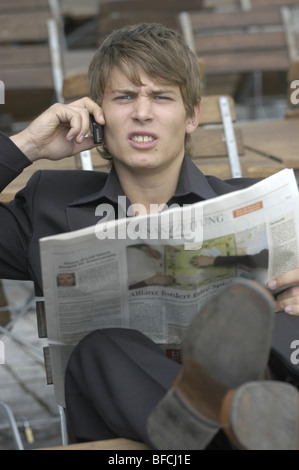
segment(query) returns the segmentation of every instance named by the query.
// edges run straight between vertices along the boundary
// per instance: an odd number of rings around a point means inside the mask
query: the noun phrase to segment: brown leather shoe
[[[155,448],[160,449],[205,449],[221,427],[220,417],[223,400],[229,390],[237,388],[244,383],[261,380],[267,365],[271,345],[274,322],[274,303],[272,295],[256,282],[239,278],[217,296],[213,297],[196,316],[189,326],[183,345],[183,369],[176,382],[154,409],[148,419],[148,434]]]
[[[221,419],[222,427],[237,448],[245,450],[299,450],[299,394],[297,389],[293,386],[287,383],[272,381],[263,381],[244,384],[236,390],[228,392],[222,404]]]

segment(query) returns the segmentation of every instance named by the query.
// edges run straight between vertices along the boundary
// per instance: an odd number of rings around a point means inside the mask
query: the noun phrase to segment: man
[[[93,139],[86,137],[89,127],[89,115],[93,114],[96,121],[104,126],[104,141],[103,154],[114,162],[109,175],[94,172],[74,171],[51,171],[37,172],[12,203],[0,207],[2,229],[0,236],[0,278],[31,279],[42,293],[42,287],[38,240],[44,236],[73,230],[96,224],[100,220],[95,215],[96,206],[107,202],[117,209],[117,196],[127,196],[127,206],[143,207],[148,213],[153,205],[160,210],[174,203],[190,204],[246,187],[255,182],[248,179],[225,181],[203,175],[184,153],[189,147],[190,134],[198,127],[200,113],[199,72],[197,59],[175,32],[158,25],[141,24],[113,32],[98,50],[90,66],[90,81],[91,99],[85,98],[68,105],[56,104],[43,113],[23,131],[9,139],[1,135],[1,166],[0,185],[2,189],[28,165],[41,158],[57,160],[94,147]],[[249,392],[238,387],[262,378],[266,366],[273,326],[273,305],[268,293],[255,285],[241,283],[226,294],[250,318],[255,318],[258,323],[245,326],[244,321],[236,318],[236,308],[229,305],[223,311],[231,321],[216,322],[217,328],[199,323],[192,331],[205,331],[207,337],[226,338],[231,350],[219,362],[212,352],[214,345],[211,339],[209,356],[213,357],[223,372],[231,368],[231,358],[245,341],[244,335],[251,341],[240,356],[233,375],[224,386],[221,373],[210,374],[211,363],[191,352],[189,364],[204,364],[201,383],[222,382],[214,390],[219,399],[209,405],[213,413],[203,411],[193,399],[187,401],[195,411],[187,414],[172,396],[172,385],[181,372],[182,366],[166,358],[159,348],[139,332],[119,329],[98,330],[83,340],[73,354],[66,373],[66,402],[71,431],[76,441],[103,439],[119,436],[144,441],[151,447],[179,445],[189,418],[203,414],[213,426],[196,422],[193,434],[196,442],[185,443],[186,448],[228,445],[220,430],[222,423],[236,424],[230,417],[218,420],[221,409],[231,409],[230,400],[236,408],[240,401],[226,393],[237,388],[240,397]],[[298,288],[287,289],[277,300],[276,309],[299,314]],[[174,426],[173,413],[174,408],[183,424],[175,439],[164,440],[165,432],[156,430],[167,419]],[[299,268],[270,281],[270,289],[298,282]],[[185,380],[180,376],[177,382],[180,396],[190,395],[190,384],[194,383],[196,394],[201,387],[193,380]],[[288,406],[294,409],[293,388],[283,394],[291,397]],[[188,338],[186,348],[192,349],[200,339]],[[164,413],[163,396],[170,403],[171,413]],[[264,397],[263,387],[258,383],[256,392]],[[240,326],[231,335],[230,322]],[[162,407],[156,414],[151,412],[159,402]],[[221,308],[213,308],[220,320]],[[236,431],[235,441],[242,440]],[[244,446],[251,446],[246,437]],[[270,396],[276,394],[271,387]]]

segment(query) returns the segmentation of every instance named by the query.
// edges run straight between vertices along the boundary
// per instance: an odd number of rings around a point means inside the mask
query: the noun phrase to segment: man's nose
[[[137,98],[134,104],[133,113],[132,118],[139,121],[144,121],[151,120],[153,116],[152,105],[150,98],[141,96]]]

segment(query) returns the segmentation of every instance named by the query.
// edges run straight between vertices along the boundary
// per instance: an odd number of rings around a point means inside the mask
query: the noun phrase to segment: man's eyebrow
[[[136,91],[132,89],[115,89],[110,91],[112,92],[110,93],[115,94],[119,94],[124,95],[129,94],[127,95],[134,94],[138,94],[138,91]]]
[[[131,89],[126,89],[117,89],[111,90],[111,94],[130,95],[137,95],[139,92],[139,90]],[[148,95],[160,95],[164,94],[175,95],[175,93],[173,90],[164,88],[158,89],[158,88],[149,91]]]
[[[168,89],[160,88],[162,89],[157,89],[151,90],[149,94],[152,95],[162,95],[164,94],[175,95],[175,91],[171,90],[172,89]]]

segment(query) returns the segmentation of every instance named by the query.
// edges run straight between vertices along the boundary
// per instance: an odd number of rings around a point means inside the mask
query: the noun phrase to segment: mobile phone
[[[96,122],[93,115],[91,113],[90,115],[90,131],[93,136],[94,142],[96,144],[102,144],[104,141],[104,126],[101,125]]]

